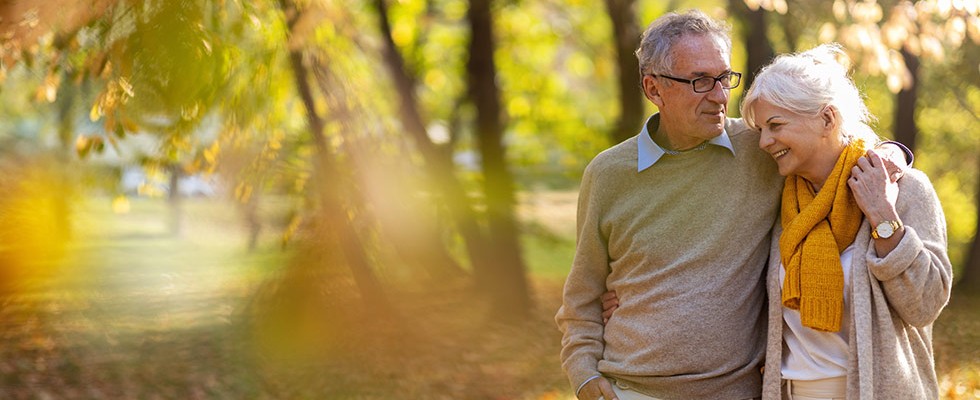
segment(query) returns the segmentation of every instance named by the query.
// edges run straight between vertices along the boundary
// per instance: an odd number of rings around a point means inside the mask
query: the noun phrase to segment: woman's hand
[[[900,221],[895,207],[899,191],[898,184],[890,179],[883,160],[875,151],[869,151],[867,157],[860,158],[857,165],[852,168],[851,175],[848,183],[859,207],[868,219],[873,228],[885,221]],[[875,240],[875,247],[879,257],[883,257],[896,247],[904,235],[904,226],[896,231],[891,237],[886,239],[882,238]]]
[[[611,317],[614,311],[618,308],[619,304],[618,298],[615,291],[608,291],[601,295],[600,299],[602,303],[603,309],[602,315],[603,319],[603,324],[607,323]]]

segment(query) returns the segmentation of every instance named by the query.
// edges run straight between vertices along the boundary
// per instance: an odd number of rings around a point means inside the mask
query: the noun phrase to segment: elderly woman
[[[860,157],[876,139],[868,124],[870,116],[858,90],[837,58],[843,55],[838,45],[823,45],[802,53],[781,56],[759,73],[741,105],[744,121],[761,132],[760,147],[773,157],[785,179],[780,220],[774,228],[768,273],[769,324],[763,396],[772,399],[927,399],[939,397],[932,347],[932,325],[949,299],[953,275],[947,253],[946,230],[942,209],[930,181],[922,172],[910,169],[897,184],[888,179],[879,156]]]

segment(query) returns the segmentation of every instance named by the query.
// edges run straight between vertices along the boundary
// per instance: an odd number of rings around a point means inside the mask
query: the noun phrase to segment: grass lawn
[[[434,280],[388,289],[400,317],[379,316],[364,308],[341,271],[283,266],[329,262],[329,253],[314,260],[279,250],[279,231],[263,230],[257,251],[245,250],[245,231],[234,207],[216,201],[191,199],[184,203],[183,231],[179,236],[170,234],[165,204],[161,200],[131,199],[128,213],[113,214],[109,199],[91,198],[76,210],[75,237],[59,257],[38,257],[22,264],[29,266],[0,301],[0,399],[467,399],[564,400],[573,398],[559,365],[560,336],[553,321],[574,249],[575,193],[538,193],[522,195],[519,211],[525,223],[523,243],[536,305],[525,323],[505,328],[487,319],[488,307],[465,280]],[[980,296],[958,295],[934,327],[937,363],[945,399],[980,398]]]

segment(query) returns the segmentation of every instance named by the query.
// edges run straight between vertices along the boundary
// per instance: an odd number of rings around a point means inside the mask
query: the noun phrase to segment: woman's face
[[[776,161],[780,175],[799,175],[812,182],[821,184],[831,172],[842,149],[842,145],[835,128],[836,116],[832,108],[827,107],[820,113],[814,116],[802,115],[774,105],[760,98],[753,105],[756,124],[761,129],[760,148],[770,154]]]

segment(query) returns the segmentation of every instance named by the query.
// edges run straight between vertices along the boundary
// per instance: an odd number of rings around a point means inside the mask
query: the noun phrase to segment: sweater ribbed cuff
[[[889,254],[882,258],[876,257],[870,253],[866,258],[870,270],[879,281],[887,281],[895,278],[902,274],[909,266],[907,260],[911,260],[915,258],[918,249],[924,248],[924,245],[913,227],[905,226],[905,234],[898,244]]]

